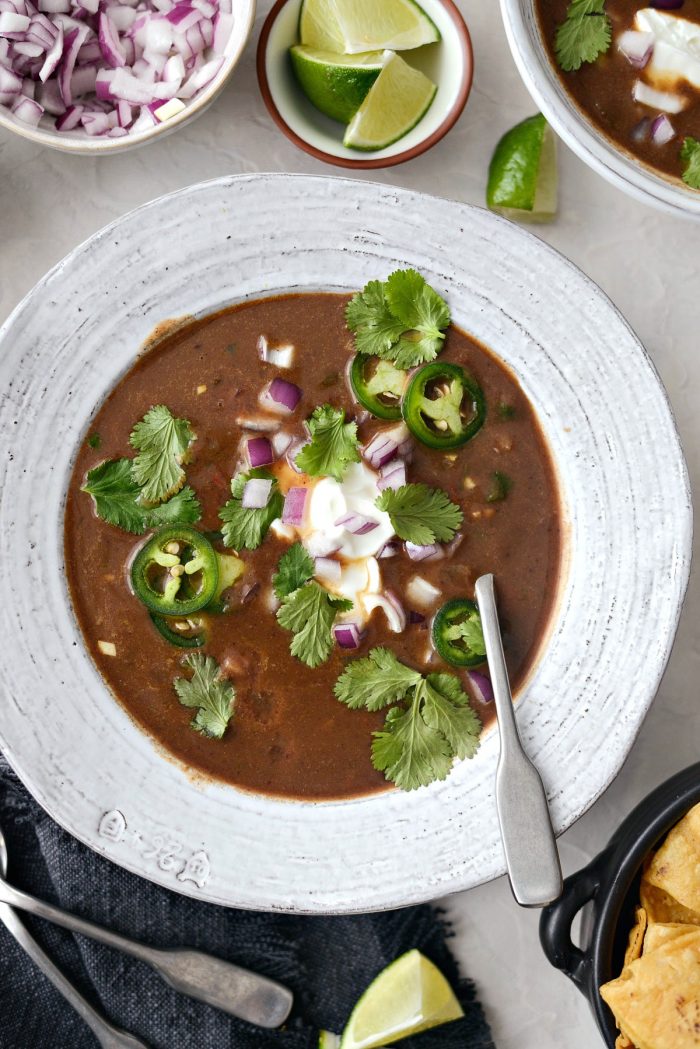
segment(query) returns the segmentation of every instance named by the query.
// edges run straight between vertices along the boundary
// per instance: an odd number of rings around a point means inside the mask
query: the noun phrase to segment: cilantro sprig
[[[612,23],[605,10],[606,0],[571,0],[563,23],[558,26],[555,41],[555,53],[560,66],[565,71],[577,71],[583,63],[591,63],[608,50],[612,39]]]
[[[396,489],[385,489],[377,499],[375,504],[379,509],[388,513],[396,535],[400,538],[418,545],[428,545],[438,541],[451,541],[463,520],[463,512],[457,504],[453,503],[442,489],[432,488],[424,484],[408,484]]]
[[[691,136],[685,136],[681,150],[681,159],[685,166],[682,177],[685,183],[692,188],[700,190],[700,142]]]
[[[124,458],[116,460],[107,460],[88,472],[82,491],[92,495],[96,513],[101,519],[126,531],[140,535],[148,529],[175,524],[194,524],[201,518],[201,508],[193,489],[189,486],[182,488],[167,501],[155,506],[146,506],[141,502],[142,490],[133,477],[132,460]]]
[[[367,657],[351,661],[336,683],[334,691],[337,698],[353,709],[364,708],[373,712],[389,707],[383,730],[375,733],[372,748],[372,764],[401,789],[412,790],[446,778],[455,758],[472,758],[478,750],[481,724],[456,676],[449,674],[430,674],[425,676],[401,663],[389,649],[379,647],[372,650]]]
[[[311,440],[297,454],[295,461],[300,470],[311,476],[330,476],[341,482],[349,463],[360,461],[359,441],[357,435],[357,425],[353,422],[345,422],[345,411],[326,404],[316,408],[307,423]]]
[[[188,420],[174,417],[166,405],[158,405],[151,408],[140,422],[135,425],[130,437],[130,443],[138,453],[132,464],[133,479],[141,488],[141,498],[144,503],[155,504],[163,501],[178,491],[184,485],[185,475],[183,465],[186,461],[189,449],[195,437]]]
[[[313,561],[300,543],[295,543],[280,559],[277,572],[273,577],[273,587],[282,604],[277,613],[277,618],[280,625],[294,634],[290,647],[291,654],[310,667],[315,667],[329,659],[333,646],[332,629],[337,613],[352,609],[352,602],[332,595],[312,578],[314,571]]]
[[[349,329],[355,333],[355,345],[358,352],[394,361],[397,368],[405,370],[433,360],[442,349],[446,329],[450,322],[450,310],[444,299],[414,269],[396,270],[385,282],[371,281],[351,299],[346,308],[346,321]]]
[[[261,545],[273,521],[281,515],[284,501],[273,474],[263,468],[255,468],[247,472],[237,474],[231,481],[232,497],[219,512],[222,528],[223,541],[226,546],[236,550],[255,549]],[[243,493],[247,481],[256,478],[271,479],[273,483],[267,505],[262,508],[244,508],[242,504]]]
[[[197,653],[191,653],[182,660],[183,666],[193,670],[191,679],[183,677],[176,678],[173,683],[175,690],[182,705],[189,708],[197,708],[197,712],[190,724],[197,731],[211,738],[220,739],[224,734],[233,713],[236,695],[234,686],[222,676],[220,667],[214,658]]]

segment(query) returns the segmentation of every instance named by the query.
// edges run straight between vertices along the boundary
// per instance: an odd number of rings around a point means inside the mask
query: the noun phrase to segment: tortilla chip
[[[700,803],[691,809],[669,833],[660,849],[656,852],[644,876],[649,884],[665,892],[683,906],[700,914]]]
[[[629,935],[628,944],[625,952],[624,961],[625,966],[641,956],[647,927],[647,911],[642,907],[638,907],[635,911],[635,924],[631,930]]]
[[[662,923],[677,923],[700,926],[700,913],[683,906],[680,902],[665,891],[647,882],[645,874],[642,880],[640,894],[641,903],[647,913],[649,922]]]
[[[627,1036],[622,1033],[620,1033],[617,1038],[615,1044],[615,1049],[635,1049],[632,1043]]]
[[[645,955],[674,940],[690,932],[694,931],[695,926],[681,923],[649,923],[647,929],[643,945],[643,954]]]
[[[601,995],[613,1012],[621,1028],[638,1049],[697,1049],[700,1042],[700,928],[693,928],[684,935],[631,962],[619,978],[604,985],[601,989]]]

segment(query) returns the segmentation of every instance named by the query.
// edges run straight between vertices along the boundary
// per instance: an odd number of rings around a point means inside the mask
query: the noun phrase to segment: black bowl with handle
[[[540,924],[540,938],[545,953],[551,964],[565,973],[588,999],[606,1045],[613,1049],[618,1031],[611,1012],[599,994],[600,986],[621,973],[629,933],[634,921],[634,909],[638,902],[642,868],[646,858],[661,842],[670,829],[700,800],[700,761],[682,771],[658,787],[642,801],[622,823],[604,850],[585,867],[565,880],[562,897],[543,911]],[[574,946],[571,936],[571,927],[576,915],[585,907],[581,928],[583,947]]]

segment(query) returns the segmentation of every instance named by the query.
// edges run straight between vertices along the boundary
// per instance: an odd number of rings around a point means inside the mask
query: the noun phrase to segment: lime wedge
[[[420,71],[410,66],[400,57],[392,52],[384,52],[384,67],[348,126],[343,143],[348,148],[366,151],[382,149],[406,135],[421,119],[430,107],[437,90],[436,85]]]
[[[503,136],[496,147],[490,164],[487,191],[487,205],[491,209],[510,218],[538,222],[547,222],[555,217],[557,209],[557,169],[555,136],[540,113],[519,123]]]
[[[290,49],[291,60],[298,80],[307,97],[319,110],[334,119],[347,124],[356,112],[383,68],[383,52],[378,51],[355,55],[341,55],[331,52],[317,50],[298,44]]]
[[[325,1030],[321,1030],[319,1033],[318,1049],[339,1049],[340,1045],[340,1036]]]
[[[463,1017],[463,1011],[448,982],[439,970],[417,950],[411,950],[400,957],[379,974],[359,1000],[341,1037],[340,1049],[376,1049],[433,1027]]]
[[[299,23],[300,43],[313,48],[350,54],[386,49],[399,50],[410,49],[440,40],[440,31],[414,0],[303,0]]]

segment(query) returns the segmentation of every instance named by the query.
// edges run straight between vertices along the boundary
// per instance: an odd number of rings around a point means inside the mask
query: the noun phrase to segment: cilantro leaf
[[[685,136],[681,150],[681,159],[684,163],[685,167],[682,175],[684,182],[692,188],[700,189],[700,141],[690,136]]]
[[[134,480],[132,473],[132,460],[125,459],[107,460],[88,472],[86,482],[81,489],[92,496],[97,515],[106,522],[135,534],[142,534],[148,529],[170,524],[194,524],[201,518],[200,505],[192,488],[188,486],[182,489],[168,501],[156,507],[147,507],[140,502],[141,490]]]
[[[444,625],[442,633],[445,641],[455,643],[458,648],[463,647],[474,655],[485,656],[486,652],[481,617],[477,611],[473,611],[471,614],[467,614],[462,621]]]
[[[281,600],[287,597],[313,577],[315,568],[314,562],[301,543],[297,542],[290,547],[280,559],[277,572],[271,577],[275,594]]]
[[[311,476],[331,476],[341,482],[348,464],[360,461],[359,444],[357,436],[357,425],[353,422],[345,422],[345,412],[341,409],[335,409],[327,404],[315,409],[308,423],[311,440],[305,445],[297,455],[295,461],[300,470]]]
[[[216,661],[210,656],[205,656],[199,653],[192,653],[183,658],[183,665],[193,671],[192,678],[176,678],[173,683],[175,690],[182,705],[189,708],[199,708],[191,724],[194,729],[211,738],[219,739],[223,736],[233,712],[236,697],[235,688],[221,676],[221,671]]]
[[[480,721],[472,709],[457,677],[451,674],[431,674],[426,677],[399,662],[391,651],[376,647],[364,658],[351,661],[336,683],[334,695],[352,709],[364,708],[373,712],[391,704],[382,731],[375,732],[372,747],[372,764],[400,788],[410,790],[447,777],[454,758],[473,757],[479,747]]]
[[[372,761],[375,768],[385,773],[386,778],[395,783],[400,789],[410,790],[425,786],[436,780],[444,780],[450,772],[454,755],[446,738],[428,725],[422,716],[419,704],[414,701],[408,709],[392,708],[387,716],[384,731],[375,733],[372,748]]]
[[[605,0],[571,0],[566,15],[565,21],[558,27],[555,40],[555,53],[560,66],[565,71],[577,71],[583,63],[591,63],[608,50],[612,39],[612,23],[605,11]]]
[[[362,291],[355,294],[346,307],[346,320],[348,328],[356,334],[355,346],[358,352],[370,355],[393,359],[392,348],[406,329],[402,321],[391,313],[385,300],[383,283],[375,280],[368,283]]]
[[[352,607],[352,602],[341,598],[336,598],[316,582],[312,581],[303,585],[285,598],[277,613],[277,618],[280,625],[294,633],[290,648],[292,654],[308,666],[313,668],[326,661],[330,655],[333,645],[332,627],[338,611],[349,611]]]
[[[445,336],[443,331],[450,323],[449,306],[416,270],[406,269],[393,272],[386,282],[370,281],[363,290],[355,295],[346,308],[346,319],[349,329],[355,333],[355,345],[358,352],[394,361],[398,368],[405,370],[434,359],[442,348]]]
[[[418,545],[428,545],[438,541],[448,541],[453,538],[463,519],[463,513],[458,505],[450,501],[448,495],[442,489],[432,488],[424,484],[407,484],[398,489],[385,489],[375,502],[375,506],[389,514],[396,535],[403,539]]]
[[[282,495],[279,491],[276,478],[266,469],[256,468],[244,473],[239,473],[232,480],[231,485],[232,497],[218,513],[223,525],[222,532],[224,544],[236,550],[247,549],[255,549],[261,545],[272,522],[281,515],[284,501]],[[273,483],[267,505],[260,509],[249,509],[242,506],[243,491],[248,480],[254,478],[272,479]]]
[[[129,440],[138,453],[132,464],[133,479],[141,488],[141,500],[147,504],[159,503],[178,491],[184,483],[185,475],[182,466],[186,459],[188,450],[195,437],[188,420],[175,418],[166,406],[160,405],[151,408],[140,422],[135,425]]]
[[[372,650],[368,657],[351,661],[334,686],[335,696],[353,710],[363,707],[374,712],[404,699],[408,691],[420,681],[420,674],[401,663],[391,651],[381,646]]]
[[[478,749],[481,725],[478,717],[470,705],[469,698],[462,689],[458,680],[453,674],[429,674],[425,683],[423,698],[424,702],[423,717],[428,725],[445,737],[456,757],[460,759],[473,757]]]

